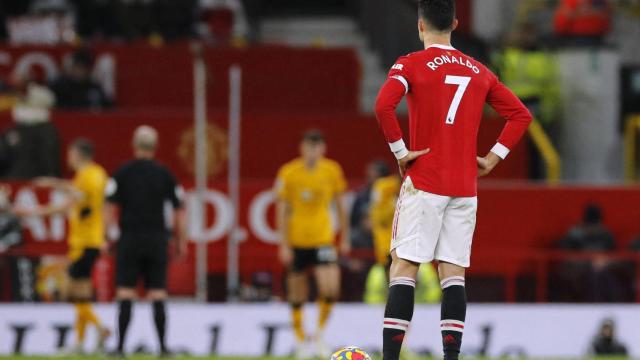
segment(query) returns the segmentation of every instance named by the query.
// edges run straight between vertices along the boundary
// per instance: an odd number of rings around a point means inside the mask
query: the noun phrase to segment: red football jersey
[[[397,158],[405,157],[408,151],[404,144],[402,131],[398,123],[395,110],[403,96],[407,96],[409,112],[409,149],[415,151],[429,148],[431,152],[418,158],[409,168],[406,175],[410,176],[416,188],[431,193],[448,196],[463,197],[475,196],[477,192],[477,136],[485,103],[491,105],[507,122],[492,152],[504,159],[508,153],[524,134],[532,118],[526,107],[492,72],[479,62],[450,46],[433,45],[424,50],[400,57],[390,70],[388,79],[381,89],[376,102],[376,115],[386,139]]]

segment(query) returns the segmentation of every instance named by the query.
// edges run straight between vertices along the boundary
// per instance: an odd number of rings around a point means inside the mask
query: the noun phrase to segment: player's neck
[[[315,169],[316,165],[317,165],[318,161],[317,159],[304,159],[304,162],[305,166],[308,170],[312,170]]]
[[[423,35],[423,41],[425,49],[433,45],[451,46],[451,33],[442,34],[438,34],[425,32]]]
[[[81,170],[90,164],[91,164],[91,161],[87,160],[88,161],[84,161],[80,162],[75,166],[74,171],[76,171],[76,172]]]
[[[152,152],[140,150],[137,150],[135,154],[135,158],[144,160],[148,160],[153,159],[155,154]]]

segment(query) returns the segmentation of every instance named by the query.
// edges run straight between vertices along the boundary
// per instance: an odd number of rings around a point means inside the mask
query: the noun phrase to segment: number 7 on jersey
[[[448,112],[445,122],[447,124],[454,124],[457,111],[463,96],[472,77],[470,77],[447,75],[445,79],[445,84],[458,85],[458,87],[450,106]]]

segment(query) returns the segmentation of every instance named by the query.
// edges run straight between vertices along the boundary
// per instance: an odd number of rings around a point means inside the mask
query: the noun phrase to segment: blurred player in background
[[[377,98],[375,112],[386,139],[397,160],[404,180],[398,202],[392,240],[392,264],[390,270],[390,287],[385,313],[383,335],[383,360],[397,360],[406,331],[413,315],[415,283],[420,264],[438,261],[442,291],[441,330],[445,360],[458,360],[466,312],[465,269],[470,266],[471,243],[476,221],[477,197],[477,176],[487,175],[513,148],[525,132],[532,119],[526,108],[516,96],[508,89],[484,66],[451,46],[451,33],[457,26],[454,0],[419,0],[418,34],[426,49],[399,58],[393,66]],[[485,102],[489,103],[507,122],[496,144],[485,157],[477,157],[477,136]],[[409,106],[410,150],[405,146],[395,110],[405,94]]]
[[[11,186],[4,184],[0,184],[0,254],[4,253],[14,246],[19,245],[22,241],[22,228],[20,216],[21,216],[12,205],[10,197],[11,195]]]
[[[87,325],[94,325],[98,331],[99,336],[97,350],[104,351],[104,343],[110,334],[109,330],[101,323],[92,308],[91,303],[93,299],[92,269],[104,246],[105,232],[103,213],[105,188],[108,177],[104,169],[94,161],[94,145],[86,139],[77,139],[70,146],[67,153],[68,166],[76,172],[71,182],[64,180],[52,178],[42,178],[35,181],[36,186],[48,187],[66,194],[65,202],[57,204],[51,204],[36,211],[36,215],[46,216],[58,213],[69,213],[69,221],[68,243],[69,249],[68,256],[70,264],[68,268],[69,282],[67,292],[69,299],[75,304],[76,312],[76,318],[75,327],[77,339],[77,343],[74,349],[74,353],[82,353]]]
[[[147,293],[147,299],[152,301],[153,315],[161,356],[170,355],[165,342],[166,323],[166,311],[165,302],[168,295],[166,289],[168,261],[168,247],[171,236],[167,228],[164,212],[165,205],[168,201],[175,211],[173,228],[175,232],[176,248],[179,256],[185,255],[187,249],[183,203],[183,190],[177,183],[173,174],[153,159],[158,145],[158,135],[156,130],[148,126],[140,126],[135,130],[133,138],[134,159],[118,169],[107,186],[107,214],[109,223],[115,221],[116,207],[120,210],[120,223],[121,235],[117,244],[116,267],[116,296],[119,302],[117,355],[123,356],[126,335],[132,312],[132,302],[137,296],[136,287],[140,276],[143,280]]]
[[[308,288],[307,269],[313,268],[317,286],[319,314],[317,331],[313,339],[317,352],[324,356],[328,352],[322,341],[322,334],[334,303],[339,298],[340,282],[340,270],[337,262],[338,258],[334,244],[335,239],[331,221],[331,206],[335,204],[341,233],[341,253],[346,254],[350,251],[348,219],[342,197],[347,185],[340,165],[335,161],[325,158],[326,146],[323,135],[317,131],[309,131],[304,136],[300,145],[301,156],[282,166],[277,175],[275,190],[277,197],[277,226],[280,237],[280,248],[279,255],[282,262],[288,269],[287,281],[288,299],[292,309],[292,323],[296,339],[296,357],[303,358],[311,355],[306,348],[306,337],[303,325],[303,305],[308,299]]]
[[[391,239],[396,201],[400,190],[401,180],[397,174],[390,174],[387,168],[382,177],[378,179],[373,183],[372,188],[370,212],[370,219],[372,228],[374,249],[377,264],[381,265],[388,269],[390,262],[390,239]]]

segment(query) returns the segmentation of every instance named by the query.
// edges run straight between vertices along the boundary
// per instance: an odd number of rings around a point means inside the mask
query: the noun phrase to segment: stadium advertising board
[[[640,357],[640,344],[637,340],[637,325],[640,321],[637,305],[491,305],[471,304],[467,315],[469,327],[465,329],[463,351],[468,356],[472,355],[547,358],[580,358],[588,353],[589,345],[601,321],[607,317],[615,320],[620,341],[626,345],[632,357]],[[176,351],[197,355],[252,356],[289,354],[293,350],[294,338],[289,326],[289,310],[285,304],[268,303],[251,305],[200,305],[177,303],[168,307],[171,324],[168,334],[168,345]],[[25,354],[53,354],[73,341],[73,308],[67,305],[50,305],[12,304],[0,306],[0,354],[10,354],[18,350]],[[383,308],[379,306],[353,305],[339,304],[325,332],[328,345],[332,348],[348,345],[357,345],[373,352],[380,350]],[[408,347],[416,352],[439,355],[441,344],[439,326],[440,306],[418,306],[408,336]],[[156,351],[150,305],[142,304],[133,309],[136,315],[131,325],[127,347],[129,351]],[[116,319],[116,305],[98,305],[96,310],[102,319]],[[308,305],[307,328],[311,329],[316,316],[315,306]],[[90,333],[88,348],[95,344],[95,334]],[[114,347],[113,337],[107,347]]]

